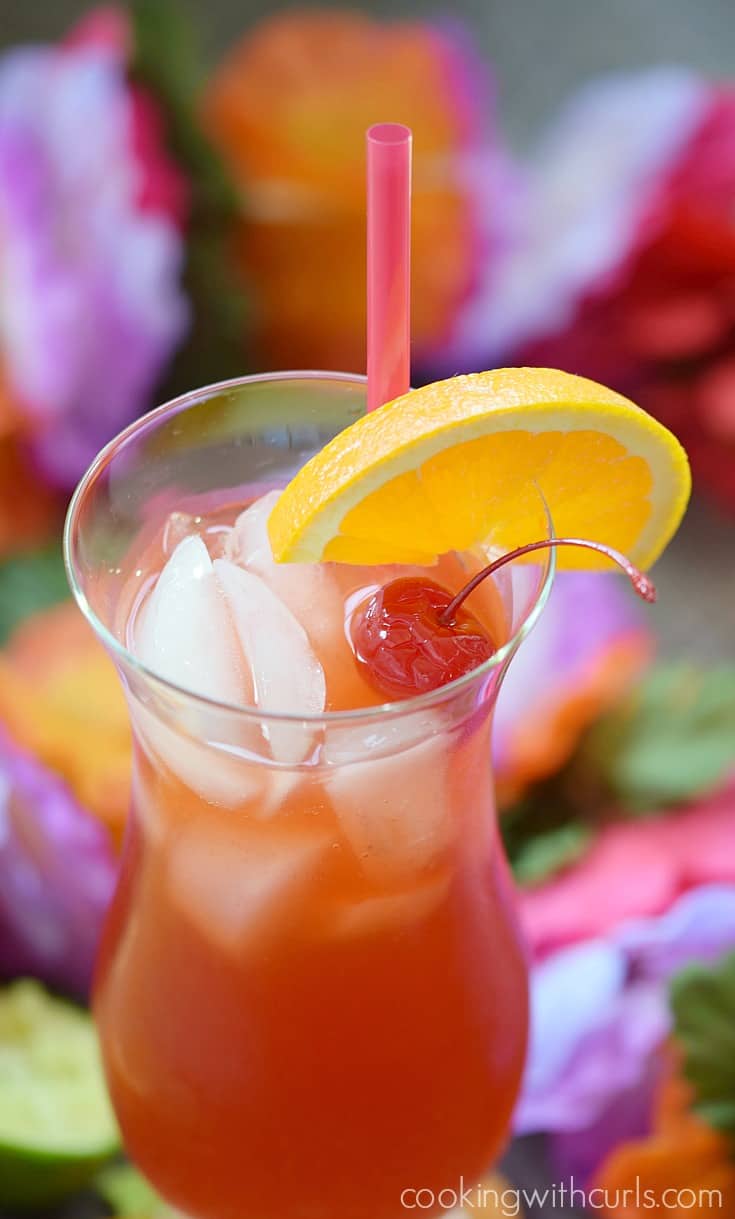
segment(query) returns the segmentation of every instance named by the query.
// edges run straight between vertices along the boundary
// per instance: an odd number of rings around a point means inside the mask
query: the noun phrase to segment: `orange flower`
[[[206,99],[204,120],[243,196],[243,219],[238,240],[238,257],[252,288],[261,351],[274,366],[365,369],[365,130],[371,123],[388,119],[407,123],[414,132],[413,337],[419,356],[450,335],[456,312],[476,284],[484,239],[479,226],[498,214],[492,201],[477,194],[488,189],[487,149],[495,168],[495,150],[484,142],[483,126],[493,113],[483,70],[458,35],[423,23],[380,23],[362,14],[314,11],[290,12],[263,22],[230,53],[212,79]]]
[[[619,701],[651,659],[652,640],[626,591],[611,577],[581,572],[560,573],[539,624],[512,662],[500,697],[494,725],[494,759],[498,799],[504,808],[521,798],[532,785],[553,776],[570,760],[585,730]]]
[[[576,685],[571,684],[558,692],[544,704],[540,700],[519,723],[497,776],[497,793],[502,808],[510,806],[524,794],[532,784],[543,780],[558,772],[572,755],[585,730],[624,695],[650,659],[652,648],[644,632],[631,631],[628,635],[611,643],[608,650],[595,659],[580,676]]]
[[[651,1135],[644,1139],[626,1144],[615,1150],[603,1164],[594,1186],[604,1191],[606,1207],[603,1213],[611,1219],[643,1219],[652,1212],[651,1204],[646,1207],[646,1189],[672,1219],[711,1216],[713,1210],[711,1191],[718,1191],[722,1201],[721,1214],[731,1215],[735,1209],[735,1163],[731,1160],[729,1142],[691,1112],[691,1090],[675,1070],[665,1078],[658,1100]]]
[[[75,605],[68,602],[32,616],[17,629],[0,658],[0,717],[16,740],[65,778],[81,803],[95,813],[119,841],[128,808],[131,743],[124,697],[113,665]]]

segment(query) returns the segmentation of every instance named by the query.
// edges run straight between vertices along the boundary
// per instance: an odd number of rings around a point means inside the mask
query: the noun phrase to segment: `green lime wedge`
[[[115,1164],[104,1169],[95,1182],[95,1189],[108,1204],[114,1212],[116,1219],[176,1219],[176,1212],[167,1206],[148,1183],[131,1164]]]
[[[0,989],[0,1207],[24,1208],[51,1204],[86,1186],[105,1162],[120,1149],[119,1136],[105,1088],[94,1026],[88,1012],[50,995],[36,982],[22,980]]]

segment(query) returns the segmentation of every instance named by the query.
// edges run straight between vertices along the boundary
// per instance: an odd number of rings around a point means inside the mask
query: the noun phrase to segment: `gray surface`
[[[661,655],[710,662],[720,660],[735,662],[735,519],[727,519],[705,504],[695,501],[691,506],[680,532],[653,572],[659,595],[658,604],[651,609],[651,619],[659,637]]]

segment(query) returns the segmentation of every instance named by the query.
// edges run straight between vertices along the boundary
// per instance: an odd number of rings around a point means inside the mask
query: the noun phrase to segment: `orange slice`
[[[268,524],[275,559],[284,562],[335,560],[350,563],[433,563],[439,554],[478,545],[504,552],[540,536],[540,490],[548,506],[556,534],[586,537],[619,548],[644,569],[656,560],[678,527],[688,500],[691,482],[686,454],[675,436],[627,398],[585,378],[542,368],[510,368],[452,378],[417,389],[365,416],[343,431],[301,469],[278,499]],[[571,549],[558,552],[560,566],[600,568],[609,564],[603,556]]]

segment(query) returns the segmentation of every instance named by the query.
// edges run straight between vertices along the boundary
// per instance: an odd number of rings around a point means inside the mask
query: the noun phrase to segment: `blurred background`
[[[583,85],[617,73],[630,77],[658,65],[679,67],[714,82],[726,82],[733,69],[731,48],[735,19],[728,0],[711,0],[703,7],[686,0],[653,0],[644,6],[629,0],[592,10],[577,0],[556,0],[553,5],[537,5],[528,0],[507,4],[465,0],[452,7],[452,17],[492,75],[491,96],[476,117],[489,130],[497,127],[512,154],[531,159],[543,144],[554,119]],[[655,610],[664,648],[674,653],[684,646],[705,658],[731,650],[735,627],[735,576],[727,555],[732,538],[720,517],[695,502],[684,530],[659,571],[663,607]],[[219,65],[247,29],[296,6],[250,3],[245,6],[222,0],[204,6],[184,0],[177,8],[195,43],[197,71],[203,76]],[[57,42],[91,10],[84,0],[60,0],[32,5],[0,0],[0,45]],[[447,23],[447,10],[401,0],[396,4],[378,3],[355,5],[353,11],[380,18]],[[595,137],[588,132],[575,160],[565,168],[571,174],[592,175]],[[277,350],[257,350],[250,351],[249,368],[265,368],[291,362]],[[651,123],[652,158],[658,154],[677,116],[661,114],[661,132]],[[636,125],[637,106],[647,109],[647,98],[629,98],[629,112],[618,120],[630,136]],[[199,360],[187,381],[186,372],[173,384],[176,390],[202,380]],[[226,363],[214,356],[203,371],[215,378]],[[361,258],[358,223],[346,239]],[[491,353],[499,358],[516,358],[512,343]],[[379,95],[381,73],[377,70],[367,111]],[[301,326],[312,364],[320,353]],[[600,183],[600,209],[604,211],[609,182]],[[721,608],[715,620],[707,612],[708,597]],[[626,186],[633,193],[644,186],[635,174]],[[322,5],[323,12],[343,12],[335,3]],[[461,353],[455,368],[467,365],[466,353]],[[394,113],[402,111],[400,94],[395,100]],[[580,193],[589,194],[590,182],[586,180]],[[313,231],[304,246],[313,250]],[[348,324],[355,325],[355,314],[348,314]],[[161,77],[166,75],[166,64],[159,64]],[[228,369],[242,366],[231,358]],[[292,355],[305,356],[291,344]],[[161,47],[162,59],[171,52]]]
[[[351,6],[144,0],[129,5],[0,0],[0,908],[0,974],[10,985],[24,975],[85,1000],[100,921],[114,880],[128,796],[130,739],[114,672],[68,601],[60,556],[61,519],[72,488],[100,447],[127,423],[171,395],[221,377],[290,366],[362,370],[364,363],[364,129],[376,119],[407,122],[415,137],[413,365],[415,382],[501,364],[544,364],[592,376],[628,394],[679,434],[691,457],[696,492],[684,526],[655,571],[660,603],[642,615],[616,579],[570,575],[559,581],[545,619],[515,664],[498,716],[495,759],[505,835],[533,953],[534,1037],[509,1172],[527,1180],[576,1171],[585,1180],[625,1182],[654,1158],[664,1179],[698,1181],[714,1169],[732,1192],[735,1083],[721,1065],[735,1059],[716,1012],[735,1025],[735,645],[735,10],[729,0],[622,0],[599,6],[576,0],[464,0],[442,10],[401,0]],[[63,1204],[153,1216],[159,1205],[129,1175]],[[683,1156],[696,1131],[701,1159]]]
[[[705,6],[690,0],[650,0],[644,5],[628,0],[594,10],[580,0],[555,0],[553,5],[524,0],[507,3],[491,0],[460,0],[447,7],[410,0],[376,0],[349,6],[325,3],[324,9],[349,8],[385,18],[431,19],[450,13],[466,24],[481,54],[492,62],[499,88],[501,114],[506,133],[516,147],[530,146],[548,115],[575,86],[602,72],[649,67],[656,63],[680,63],[714,77],[727,77],[732,71],[733,12],[728,0],[709,0]],[[183,5],[199,22],[202,53],[211,64],[249,27],[264,18],[299,6],[255,0],[213,0],[205,5],[195,0],[183,0]],[[31,7],[14,0],[2,0],[0,7],[0,38],[4,44],[58,39],[89,9],[83,0],[41,0]]]

